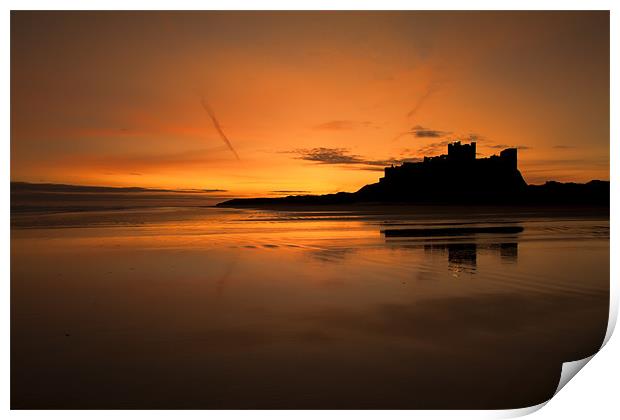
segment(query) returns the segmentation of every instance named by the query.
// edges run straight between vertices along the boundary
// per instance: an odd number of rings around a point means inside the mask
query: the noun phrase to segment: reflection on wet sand
[[[471,270],[471,272],[475,272],[476,264],[476,244],[452,244],[448,246],[448,265],[450,270],[454,271]]]
[[[477,257],[479,251],[488,252],[499,257],[502,262],[513,264],[518,263],[518,242],[480,243],[470,242],[455,242],[439,243],[433,242],[421,244],[417,243],[387,241],[390,248],[423,249],[425,254],[430,256],[437,255],[447,255],[448,270],[458,273],[464,272],[472,274],[476,273]]]
[[[216,283],[216,292],[218,296],[221,296],[224,292],[227,283],[233,272],[235,266],[237,262],[237,258],[235,258],[229,262],[225,269],[225,270]]]
[[[12,229],[11,277],[11,403],[13,408],[313,408],[317,409],[356,408],[516,408],[540,403],[553,395],[563,362],[589,356],[599,348],[606,330],[609,298],[609,224],[605,217],[557,217],[504,214],[436,217],[435,213],[322,215],[287,217],[286,212],[169,209],[153,212],[106,213],[103,217],[87,214],[38,216],[34,227],[26,227],[27,220],[18,220]],[[379,232],[386,222],[419,227],[480,222],[518,223],[525,229],[519,234],[475,234],[452,237],[385,238]]]
[[[518,257],[518,243],[499,243],[499,250],[500,256],[502,260],[508,263],[517,263]]]
[[[355,249],[351,248],[343,247],[339,248],[333,247],[320,247],[322,248],[312,249],[308,251],[308,255],[313,258],[319,261],[326,262],[330,263],[341,262],[346,258],[351,256],[355,253]]]

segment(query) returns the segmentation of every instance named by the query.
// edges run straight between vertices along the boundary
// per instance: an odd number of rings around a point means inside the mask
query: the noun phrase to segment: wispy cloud
[[[425,91],[418,99],[414,106],[407,115],[410,118],[415,116],[429,98],[439,90],[441,85],[439,81],[432,81],[427,84]]]
[[[237,160],[240,160],[239,156],[221,127],[221,126],[215,116],[213,111],[206,101],[204,97],[201,97],[201,102],[202,106],[206,111],[211,119],[213,124],[220,136],[227,146],[232,153],[233,153]]]
[[[523,145],[512,146],[504,144],[495,144],[493,145],[486,145],[486,147],[494,149],[499,149],[516,148],[520,150],[528,150],[532,149],[532,147]]]
[[[419,138],[439,138],[444,137],[451,134],[451,132],[432,129],[420,126],[421,125],[415,125],[410,132],[414,137]]]
[[[356,164],[361,163],[364,161],[360,156],[349,153],[348,149],[340,148],[327,148],[319,147],[321,148],[305,149],[298,149],[293,152],[298,154],[298,159],[310,161],[325,164]]]
[[[444,141],[431,143],[426,145],[419,148],[416,152],[418,156],[422,155],[423,156],[432,156],[439,155],[447,151],[447,145],[453,141],[451,140],[446,140]]]
[[[416,138],[440,138],[445,137],[453,133],[449,131],[445,131],[424,127],[420,125],[417,125],[409,130],[399,134],[395,139],[395,140],[407,135],[410,135]]]
[[[458,137],[463,141],[476,142],[481,143],[485,143],[489,141],[489,139],[481,134],[477,133],[473,133],[471,132],[467,134]]]
[[[272,190],[274,191],[270,191],[270,193],[281,194],[303,193],[308,193],[311,191],[305,190]]]
[[[359,155],[353,154],[346,148],[328,148],[320,147],[309,149],[297,149],[285,152],[294,154],[296,159],[308,161],[326,165],[354,165],[360,169],[371,170],[371,166],[379,169],[392,164],[397,164],[403,161],[394,158],[374,160],[366,158]]]
[[[575,147],[576,146],[566,145],[554,145],[553,148],[556,149],[574,149]]]

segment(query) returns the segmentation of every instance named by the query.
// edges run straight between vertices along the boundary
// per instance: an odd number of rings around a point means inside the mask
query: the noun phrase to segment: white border
[[[5,286],[1,290],[4,311],[2,323],[3,337],[9,338],[10,278],[10,87],[10,10],[142,10],[232,10],[237,9],[270,10],[284,9],[297,10],[320,10],[325,9],[348,10],[360,9],[373,10],[575,10],[611,10],[611,115],[617,115],[618,86],[617,82],[619,33],[618,2],[598,0],[585,1],[571,0],[558,1],[548,0],[511,0],[499,2],[479,0],[462,1],[452,0],[417,1],[393,0],[304,0],[293,3],[275,0],[255,1],[240,0],[212,1],[184,0],[155,0],[144,2],[133,0],[96,0],[84,1],[68,0],[54,1],[4,1],[5,9],[0,41],[4,60],[1,110],[3,121],[2,149],[4,153],[1,169],[5,176],[5,182],[1,183],[3,204],[2,213],[5,222],[2,226],[2,269]],[[616,418],[619,412],[615,385],[620,371],[620,345],[613,338],[583,371],[578,381],[572,381],[540,411],[535,414],[538,418],[553,418],[582,419],[585,415],[597,419]],[[494,411],[247,411],[188,411],[174,412],[174,416],[196,418],[205,416],[225,420],[250,416],[255,419],[303,419],[354,417],[360,419],[374,418],[407,419],[411,417],[434,418],[500,418],[524,415],[535,411],[546,404],[525,409]],[[618,161],[618,124],[612,117],[610,149],[612,202],[611,223],[611,299],[610,322],[606,342],[610,337],[618,315],[618,246],[616,240],[619,232],[615,223],[618,213],[618,174],[614,163]],[[101,418],[105,416],[167,418],[173,413],[163,411],[116,411],[112,413],[104,411],[11,411],[10,416],[25,418],[44,416],[51,418]],[[4,409],[1,413],[7,413],[10,405],[9,346],[4,344],[0,348],[3,370],[0,388]]]

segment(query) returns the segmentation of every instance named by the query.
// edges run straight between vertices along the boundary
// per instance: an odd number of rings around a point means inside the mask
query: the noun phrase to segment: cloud
[[[347,120],[333,120],[314,126],[313,129],[318,130],[327,130],[336,131],[351,130],[359,128],[370,127],[373,123],[369,121],[362,121],[362,122]]]
[[[520,150],[528,150],[532,149],[532,147],[523,145],[512,146],[504,144],[497,144],[493,145],[487,145],[486,147],[492,148],[495,149],[499,149],[516,148]]]
[[[324,164],[357,164],[363,162],[360,156],[351,154],[349,154],[347,149],[341,148],[327,148],[319,147],[321,148],[305,149],[299,149],[294,152],[298,154],[298,159],[317,162]]]
[[[410,134],[417,138],[440,138],[451,134],[451,132],[432,129],[427,128],[419,125],[414,126],[409,133]]]
[[[349,150],[345,148],[328,148],[320,147],[309,149],[298,149],[286,152],[296,155],[296,159],[304,160],[327,165],[357,165],[359,169],[372,170],[370,167],[382,168],[393,164],[397,164],[403,161],[391,158],[383,160],[376,160],[368,159],[356,154],[351,154]]]
[[[452,132],[433,129],[428,128],[420,125],[416,125],[408,131],[401,133],[393,139],[396,140],[402,137],[407,135],[411,135],[416,138],[440,138],[445,137],[452,134]]]
[[[240,160],[239,156],[221,127],[217,119],[216,118],[214,113],[210,106],[208,105],[204,97],[201,97],[201,102],[202,106],[206,111],[211,119],[213,124],[216,129],[218,133],[229,149],[233,153],[237,160]]]
[[[531,150],[532,146],[522,145],[494,144],[489,144],[490,140],[483,136],[477,133],[472,133],[460,135],[452,135],[453,132],[436,130],[427,128],[420,125],[416,125],[410,131],[403,134],[409,134],[413,135],[417,138],[442,139],[442,141],[438,141],[424,145],[415,150],[414,154],[428,156],[434,156],[446,153],[448,144],[457,141],[466,142],[476,142],[484,148],[496,149],[501,150],[514,147],[520,150]],[[411,153],[410,149],[404,149]],[[476,153],[479,155],[483,155],[483,153]]]
[[[434,130],[418,130],[414,132],[414,136],[420,138],[438,138],[443,137],[444,133],[440,131]]]
[[[274,191],[270,191],[270,193],[279,194],[284,194],[303,193],[310,193],[310,191],[306,190],[272,190]]]
[[[431,143],[424,146],[418,149],[417,152],[418,155],[429,156],[433,156],[447,152],[447,145],[453,141],[451,140],[446,140],[444,141]]]
[[[436,81],[432,81],[428,83],[428,84],[425,90],[413,107],[406,116],[410,117],[414,117],[429,98],[440,89],[440,82]]]
[[[470,133],[464,136],[461,136],[464,141],[475,142],[479,142],[479,143],[488,141],[488,139],[484,136],[478,133]]]
[[[397,161],[396,161],[389,164],[378,166],[367,166],[359,167],[360,170],[378,172],[383,172],[385,167],[391,166],[392,164],[396,165],[401,163]]]
[[[556,149],[574,149],[575,147],[576,146],[564,145],[554,145],[553,148]]]

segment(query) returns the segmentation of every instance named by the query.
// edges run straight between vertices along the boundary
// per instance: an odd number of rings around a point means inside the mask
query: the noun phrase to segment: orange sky
[[[609,14],[605,12],[220,12],[11,12],[11,176],[14,181],[47,182],[115,186],[222,189],[238,194],[271,194],[275,191],[306,191],[314,193],[353,191],[378,179],[385,163],[443,153],[450,140],[477,138],[479,151],[484,157],[509,146],[519,146],[519,167],[529,184],[552,180],[585,182],[591,179],[609,179]],[[204,96],[240,159],[226,146],[201,102]]]

